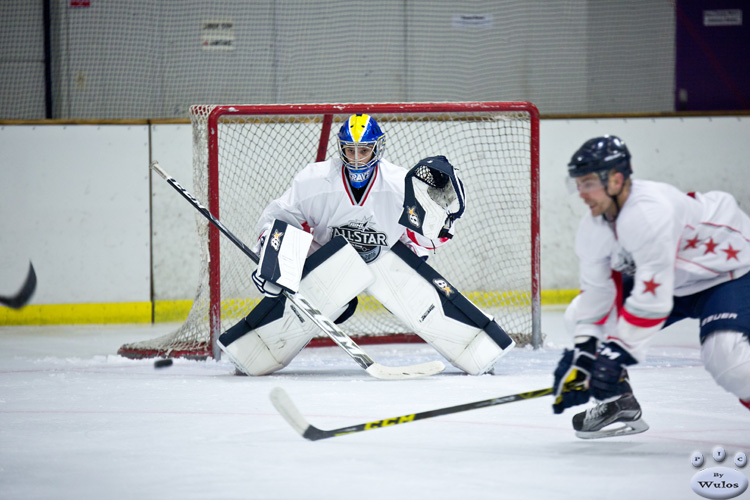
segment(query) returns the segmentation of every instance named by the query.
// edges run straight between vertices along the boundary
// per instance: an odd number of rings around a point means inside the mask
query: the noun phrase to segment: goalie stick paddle
[[[283,289],[282,294],[319,328],[326,334],[369,374],[375,378],[389,380],[406,379],[431,375],[441,372],[445,369],[445,365],[439,361],[434,361],[421,364],[401,367],[390,367],[377,363],[354,342],[348,335],[317,309],[303,296],[299,293],[290,293]],[[194,207],[255,263],[259,263],[259,257],[222,224],[214,215],[173,178],[166,173],[160,166],[156,160],[151,165],[152,169],[160,175]]]
[[[0,296],[0,304],[1,304],[14,309],[18,309],[24,306],[28,303],[36,288],[37,280],[34,268],[30,261],[29,270],[25,282],[19,292],[13,296]]]
[[[432,410],[358,424],[331,430],[324,430],[311,425],[296,407],[286,392],[281,387],[275,387],[270,394],[270,400],[277,410],[284,418],[303,438],[313,441],[401,424],[422,420],[434,417],[520,401],[533,399],[553,394],[554,388],[548,388],[514,394],[485,400]]]

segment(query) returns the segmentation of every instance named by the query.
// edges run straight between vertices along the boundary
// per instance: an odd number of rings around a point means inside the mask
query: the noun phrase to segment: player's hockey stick
[[[20,290],[16,295],[7,297],[4,296],[0,296],[0,304],[16,309],[18,309],[26,305],[35,291],[37,281],[35,271],[32,264],[30,262],[29,270],[25,282]]]
[[[440,360],[416,365],[400,367],[388,367],[375,362],[344,332],[328,318],[317,309],[299,293],[290,293],[283,289],[283,295],[338,345],[367,372],[374,377],[381,379],[405,379],[432,375],[445,370],[445,366]],[[226,236],[244,253],[255,263],[259,263],[259,256],[247,247],[217,219],[212,215],[210,211],[159,166],[158,162],[154,161],[150,166],[188,201],[195,208]]]
[[[270,394],[270,399],[277,410],[294,429],[306,439],[313,441],[395,425],[426,419],[449,414],[537,398],[553,394],[553,388],[548,388],[505,396],[469,403],[427,411],[378,420],[331,430],[320,429],[308,423],[287,394],[281,387],[275,387]]]

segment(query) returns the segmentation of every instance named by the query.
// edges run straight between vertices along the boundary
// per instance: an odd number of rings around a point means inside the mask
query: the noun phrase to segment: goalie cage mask
[[[340,129],[338,136],[338,147],[339,155],[347,171],[349,180],[353,188],[361,188],[367,185],[373,171],[382,157],[385,146],[385,135],[372,117],[366,114],[356,114],[350,116]],[[372,149],[372,156],[368,162],[363,165],[359,165],[346,155],[344,150],[349,147],[367,147]]]

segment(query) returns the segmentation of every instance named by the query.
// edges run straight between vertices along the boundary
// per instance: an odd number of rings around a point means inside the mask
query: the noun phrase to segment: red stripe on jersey
[[[406,229],[406,233],[409,239],[413,242],[418,244],[417,239],[415,234],[412,230]]]
[[[622,316],[624,320],[633,325],[638,327],[647,328],[656,326],[665,321],[668,317],[656,318],[644,318],[634,315],[623,308],[622,312]]]
[[[733,232],[737,233],[746,240],[750,242],[750,239],[749,239],[743,235],[742,231],[732,226],[731,226],[709,222],[701,222],[702,226],[703,225],[720,228],[727,229]]]
[[[599,320],[592,324],[598,325],[601,325],[605,324],[611,313],[611,310]]]
[[[342,176],[342,181],[343,185],[352,205],[356,204],[353,197],[349,184],[346,178],[346,167],[342,164],[341,170]]]
[[[720,272],[709,268],[703,265],[693,261],[681,257],[677,257],[676,260],[679,260],[701,268],[702,269],[709,272],[716,274],[716,275],[721,274]]]
[[[361,206],[364,204],[375,183],[375,179],[379,170],[378,165],[376,165],[373,171],[373,174],[369,181],[367,188],[367,190],[364,194],[358,205]],[[352,205],[357,205],[352,194],[351,187],[346,177],[346,168],[342,163],[342,181],[344,185],[347,194],[349,198]]]
[[[438,247],[426,246],[419,241],[415,233],[411,229],[406,229],[406,233],[408,238],[419,247],[424,248],[428,250],[434,250]],[[437,238],[442,243],[447,242],[449,238]]]
[[[362,198],[360,202],[360,206],[364,204],[367,199],[367,198],[373,187],[379,170],[379,169],[377,164],[373,170],[373,173],[371,178],[370,178],[367,190]]]

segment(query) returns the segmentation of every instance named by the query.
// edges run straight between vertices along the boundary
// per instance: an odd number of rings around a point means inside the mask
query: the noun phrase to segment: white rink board
[[[41,282],[32,304],[47,304],[150,301],[148,141],[148,126],[47,125],[43,126],[0,126],[0,214],[0,254],[5,258],[0,268],[0,295],[15,294],[28,268],[28,260],[33,260]],[[697,117],[689,118],[586,119],[541,121],[540,184],[542,261],[542,290],[577,289],[577,265],[573,249],[574,232],[585,207],[576,197],[568,194],[565,187],[566,163],[584,140],[605,133],[619,134],[631,148],[636,177],[672,182],[686,191],[718,189],[731,191],[743,207],[750,208],[750,140],[750,117]],[[155,300],[193,300],[197,285],[199,254],[194,210],[158,177],[151,182],[153,221],[153,283]],[[151,125],[151,157],[188,188],[192,188],[192,142],[190,125]],[[468,192],[468,204],[475,203]]]
[[[0,270],[0,295],[15,294],[32,260],[39,280],[32,304],[51,304],[148,302],[150,298],[150,275],[148,127],[132,125],[45,125],[41,126],[0,126],[0,241],[0,254],[4,258]]]
[[[205,224],[205,218],[201,215],[166,182],[156,174],[152,174],[153,254],[154,297],[158,300],[185,300],[194,298],[199,282],[199,264],[200,254],[197,223]],[[198,196],[193,187],[192,146],[192,134],[190,125],[153,125],[151,129],[152,145],[152,160],[159,161],[161,167],[191,193]],[[206,204],[206,200],[201,197],[201,201]]]

